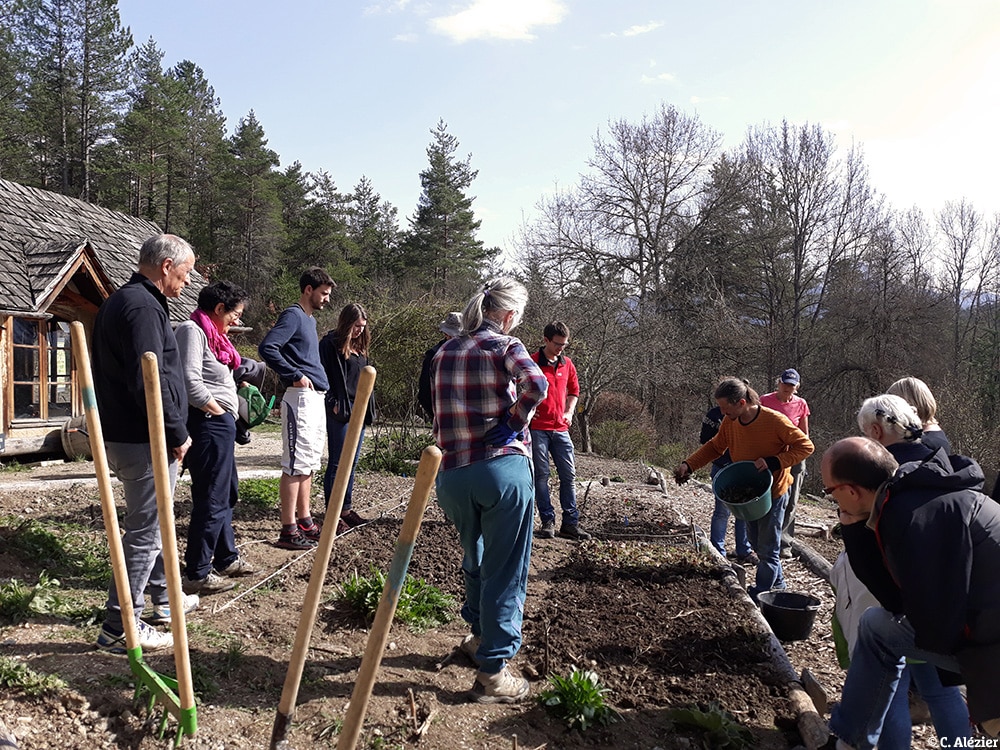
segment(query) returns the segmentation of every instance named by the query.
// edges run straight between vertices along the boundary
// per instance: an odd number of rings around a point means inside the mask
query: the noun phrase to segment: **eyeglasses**
[[[830,487],[823,487],[824,494],[828,495],[832,495],[836,490],[846,486],[850,486],[852,483],[843,483],[839,484],[836,484]]]

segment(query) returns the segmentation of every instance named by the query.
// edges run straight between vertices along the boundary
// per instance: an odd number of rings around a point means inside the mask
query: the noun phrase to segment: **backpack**
[[[239,417],[245,424],[247,428],[252,428],[264,422],[271,412],[275,401],[275,395],[267,399],[256,386],[248,384],[237,389],[238,401],[238,411]]]

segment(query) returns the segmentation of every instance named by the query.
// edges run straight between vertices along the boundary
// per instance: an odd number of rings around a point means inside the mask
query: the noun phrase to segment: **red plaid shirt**
[[[435,356],[432,363],[434,421],[433,428],[436,441],[443,451],[442,471],[503,455],[531,456],[526,427],[536,407],[545,397],[548,385],[547,380],[520,340],[501,332],[499,325],[488,319],[478,330],[467,336],[456,337],[446,342]],[[514,409],[508,422],[512,428],[525,432],[524,440],[516,440],[505,446],[487,446],[484,436],[513,405]]]

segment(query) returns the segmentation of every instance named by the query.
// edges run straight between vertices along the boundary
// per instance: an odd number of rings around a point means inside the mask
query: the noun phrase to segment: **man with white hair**
[[[141,357],[146,351],[157,355],[171,487],[176,483],[177,469],[192,442],[186,428],[187,409],[186,390],[179,350],[170,321],[167,299],[180,297],[196,261],[192,247],[179,236],[164,234],[147,238],[140,250],[137,272],[102,304],[96,318],[92,343],[96,393],[109,465],[123,484],[126,508],[122,543],[135,616],[139,618],[144,606],[144,591],[148,591],[154,605],[153,620],[167,623],[170,617],[157,507]],[[115,653],[125,653],[126,647],[117,587],[111,581],[105,620],[97,641],[98,648]],[[173,638],[140,621],[137,625],[140,645],[144,651],[172,648]],[[184,611],[193,610],[199,603],[197,595],[184,596]]]
[[[872,607],[863,614],[840,704],[833,711],[830,724],[839,750],[875,748],[885,715],[907,658],[919,659],[960,675],[968,690],[969,715],[991,736],[1000,735],[1000,577],[1000,506],[976,489],[982,482],[982,471],[973,460],[939,451],[923,461],[908,462],[900,466],[885,447],[868,438],[854,437],[838,441],[822,456],[821,471],[826,493],[837,501],[842,525],[865,522],[875,534],[888,572],[899,586],[903,614],[894,614],[880,607]]]

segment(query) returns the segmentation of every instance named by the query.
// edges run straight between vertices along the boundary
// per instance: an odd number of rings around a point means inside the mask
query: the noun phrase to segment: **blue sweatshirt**
[[[257,349],[263,361],[277,374],[282,385],[289,388],[304,375],[312,382],[315,390],[326,392],[329,388],[329,382],[320,360],[318,342],[317,326],[315,318],[307,314],[298,303],[282,311],[275,324],[265,336]]]

